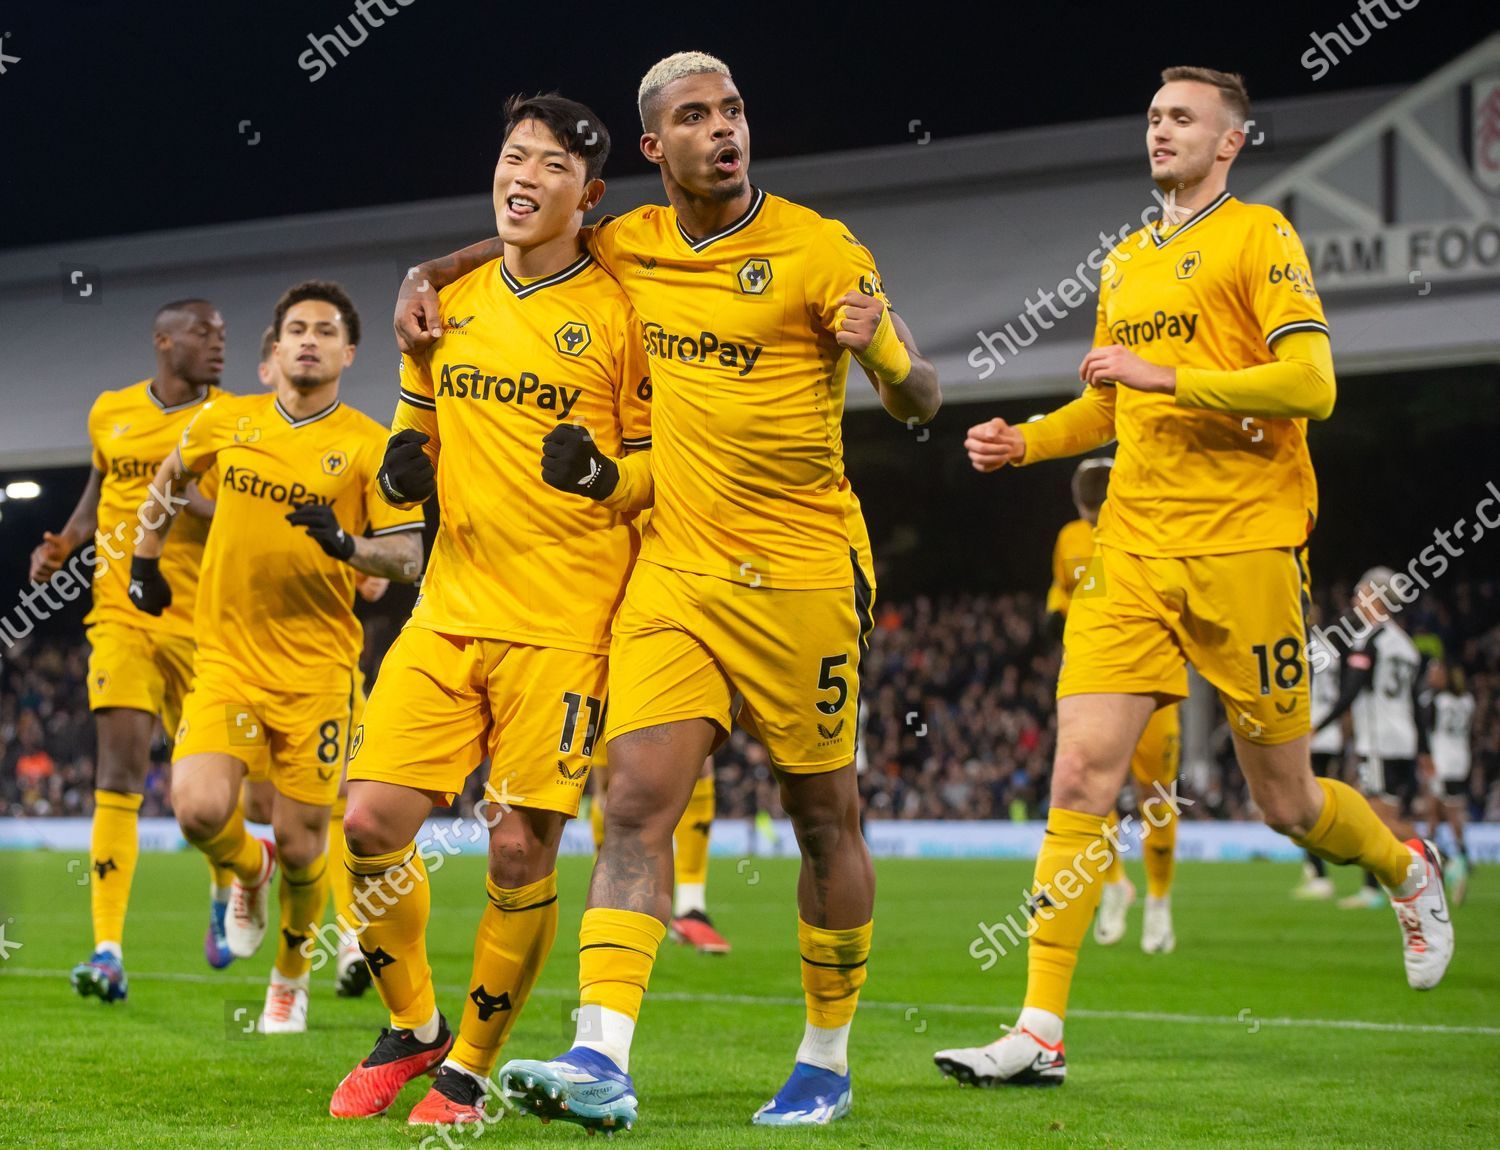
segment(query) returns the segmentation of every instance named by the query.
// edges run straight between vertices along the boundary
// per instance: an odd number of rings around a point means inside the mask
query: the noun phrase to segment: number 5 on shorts
[[[824,691],[834,690],[837,696],[832,700],[817,701],[816,706],[823,715],[832,716],[838,714],[842,709],[847,699],[848,691],[847,679],[842,675],[833,674],[835,670],[848,663],[849,657],[846,653],[822,658],[817,690]]]

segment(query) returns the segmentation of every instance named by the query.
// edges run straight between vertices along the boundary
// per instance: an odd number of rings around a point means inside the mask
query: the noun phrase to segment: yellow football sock
[[[1049,813],[1043,843],[1036,863],[1032,891],[1034,930],[1028,944],[1028,981],[1024,1005],[1065,1017],[1070,986],[1080,946],[1099,901],[1102,875],[1108,864],[1108,848],[1105,836],[1107,817],[1053,807]]]
[[[798,917],[798,940],[801,957],[801,971],[808,1023],[821,1028],[840,1028],[852,1021],[861,989],[866,980],[873,928],[872,921],[855,928],[836,930],[812,926]]]
[[[206,858],[207,864],[211,872],[213,886],[216,891],[220,890],[227,891],[231,885],[235,876],[234,871],[227,866],[221,866],[210,858]],[[239,799],[237,803],[236,813],[243,826],[243,800]]]
[[[549,955],[556,935],[558,919],[556,871],[535,882],[519,888],[499,888],[487,875],[486,886],[488,898],[477,933],[471,983],[455,1044],[449,1056],[477,1075],[488,1076]]]
[[[1109,860],[1103,872],[1103,880],[1107,885],[1126,881],[1127,876],[1121,851],[1113,848],[1109,853]],[[1118,830],[1119,826],[1118,812],[1112,809],[1107,819],[1111,832],[1110,843],[1118,843],[1120,839]]]
[[[1341,865],[1355,863],[1374,875],[1387,888],[1399,888],[1406,880],[1413,863],[1413,854],[1380,820],[1367,801],[1348,785],[1332,779],[1320,777],[1315,780],[1324,793],[1325,801],[1320,816],[1305,838],[1293,839],[1298,845],[1329,862]]]
[[[660,942],[666,934],[665,925],[653,917],[639,912],[602,908],[590,908],[584,912],[580,929],[580,1002],[582,1006],[597,1005],[637,1020]]]
[[[276,970],[286,979],[300,979],[309,972],[311,956],[303,954],[302,948],[321,922],[329,888],[328,859],[325,853],[303,868],[283,865],[281,872],[280,893],[280,938],[275,963]]]
[[[259,879],[264,863],[264,849],[262,843],[247,832],[242,810],[237,806],[224,826],[212,838],[193,844],[215,864],[223,867],[245,883],[252,883]]]
[[[360,903],[356,913],[369,921],[358,941],[376,985],[397,1029],[417,1028],[428,1024],[437,1009],[425,944],[425,935],[430,915],[430,890],[425,866],[413,843],[384,855],[359,857],[346,847],[345,863],[351,875],[352,902]]]
[[[687,807],[674,832],[674,877],[677,884],[705,884],[707,879],[710,833],[715,812],[714,779],[710,776],[697,779]]]
[[[216,891],[228,889],[232,883],[235,873],[229,868],[220,866],[205,856],[205,860],[211,874],[211,883]]]
[[[592,833],[595,853],[597,854],[602,846],[604,838],[604,807],[601,794],[597,793],[590,800],[590,825]]]
[[[353,901],[352,876],[343,862],[347,850],[343,823],[347,799],[341,796],[334,805],[330,819],[328,836],[327,857],[329,861],[329,891],[332,901],[332,912],[336,924],[342,915],[343,922],[352,925],[358,921],[352,906]]]
[[[1149,803],[1143,825],[1144,834],[1143,845],[1148,897],[1163,898],[1170,894],[1174,876],[1178,821],[1178,814],[1171,803]]]
[[[122,944],[125,916],[139,853],[138,830],[138,813],[144,796],[96,789],[94,793],[95,808],[91,826],[90,864],[92,874],[90,896],[95,945],[104,942]]]

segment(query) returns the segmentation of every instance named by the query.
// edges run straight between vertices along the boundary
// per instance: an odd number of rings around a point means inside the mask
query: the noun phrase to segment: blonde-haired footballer
[[[1143,843],[1148,892],[1143,922],[1142,949],[1147,953],[1169,953],[1175,946],[1170,907],[1170,892],[1174,873],[1177,812],[1171,804],[1161,801],[1155,785],[1168,788],[1176,779],[1180,762],[1180,707],[1175,703],[1155,710],[1131,757],[1130,770],[1138,810],[1145,810],[1149,798],[1152,822]],[[1076,468],[1070,486],[1079,517],[1061,527],[1053,547],[1051,583],[1046,600],[1048,631],[1060,640],[1072,597],[1103,594],[1102,582],[1095,568],[1094,532],[1107,492],[1114,459],[1102,457],[1083,460]],[[1122,939],[1126,930],[1126,913],[1136,894],[1126,873],[1122,851],[1114,850],[1104,876],[1100,904],[1094,923],[1094,939],[1101,945],[1113,945]],[[1114,809],[1108,815],[1111,828],[1120,825]]]
[[[208,527],[195,505],[164,555],[164,566],[182,592],[174,606],[153,620],[131,609],[127,593],[131,554],[143,532],[136,515],[161,460],[203,405],[218,394],[224,359],[225,325],[215,305],[204,299],[182,299],[163,304],[154,317],[152,336],[156,361],[154,377],[99,395],[88,415],[92,471],[78,503],[60,533],[48,532],[31,554],[30,581],[46,584],[58,574],[71,551],[91,540],[93,552],[92,608],[85,620],[91,649],[88,678],[89,703],[96,722],[98,749],[90,848],[90,897],[94,942],[91,958],[73,968],[69,979],[77,993],[113,1003],[129,994],[122,947],[127,907],[139,853],[137,825],[158,717],[167,733],[175,730],[193,670],[193,605]],[[208,936],[211,940],[216,926],[211,914]],[[193,503],[197,492],[183,493]]]
[[[358,897],[380,890],[387,905],[364,925],[360,942],[390,1020],[369,1053],[337,1086],[329,1106],[335,1117],[369,1117],[386,1111],[410,1079],[435,1072],[433,1086],[408,1114],[410,1125],[481,1123],[493,1066],[550,953],[559,917],[556,856],[565,825],[577,813],[594,755],[602,749],[611,627],[639,541],[628,516],[650,502],[651,384],[637,320],[619,286],[584,248],[579,233],[584,213],[599,203],[610,137],[590,108],[554,94],[510,100],[491,190],[502,252],[442,290],[443,335],[429,350],[403,358],[400,394],[381,476],[383,496],[399,506],[437,494],[441,523],[418,603],[382,666],[351,761],[345,859]],[[447,805],[472,769],[488,757],[489,865],[468,987],[455,1037],[438,1007],[426,945],[430,898],[419,830],[435,804]]]
[[[212,466],[218,469],[217,502],[205,554],[196,621],[197,664],[174,748],[172,802],[184,836],[214,862],[235,872],[225,936],[237,958],[255,954],[267,929],[270,880],[281,864],[280,937],[258,1030],[267,1034],[305,1031],[311,954],[304,945],[321,918],[328,893],[326,830],[346,755],[362,636],[352,608],[356,573],[414,582],[421,568],[422,511],[394,511],[375,494],[385,432],[373,421],[339,401],[339,381],[359,342],[359,314],[337,284],[309,280],[286,291],[275,309],[277,374],[274,394],[222,398],[202,407],[157,473],[155,491],[140,510],[148,531],[131,564],[130,599],[146,615],[159,614],[173,601],[173,590],[158,561],[172,518],[171,493]],[[269,777],[276,791],[271,816],[275,844],[249,836],[239,804],[242,781]]]
[[[970,429],[965,448],[981,472],[1079,454],[1118,439],[1116,463],[1096,535],[1100,595],[1074,596],[1066,623],[1050,812],[1032,887],[1027,992],[1018,1024],[990,1046],[939,1051],[934,1059],[944,1072],[971,1083],[1060,1085],[1066,1075],[1063,1029],[1072,976],[1110,855],[1104,829],[1133,752],[1156,709],[1186,696],[1188,661],[1220,691],[1252,798],[1270,826],[1330,861],[1359,863],[1390,890],[1402,933],[1407,980],[1422,990],[1441,980],[1454,948],[1437,855],[1429,843],[1396,839],[1354,789],[1311,771],[1302,548],[1315,521],[1318,497],[1306,439],[1306,421],[1330,416],[1336,390],[1328,329],[1302,246],[1287,218],[1270,207],[1241,203],[1226,190],[1228,170],[1244,144],[1249,105],[1241,78],[1206,68],[1170,68],[1147,113],[1146,140],[1153,180],[1175,203],[1172,215],[1115,247],[1101,269],[1095,345],[1080,364],[1084,394],[1040,421],[1013,428],[998,418]]]
[[[610,789],[605,834],[580,932],[581,1004],[573,1049],[550,1061],[511,1061],[501,1068],[501,1084],[528,1112],[607,1130],[632,1125],[638,1108],[628,1060],[637,1017],[672,907],[672,837],[707,756],[727,736],[736,691],[744,697],[739,721],[766,746],[803,854],[797,930],[808,1018],[792,1075],[753,1120],[764,1125],[825,1124],[850,1110],[847,1038],[870,953],[874,879],[860,825],[854,759],[861,654],[870,629],[873,582],[867,532],[843,466],[842,423],[847,372],[857,358],[895,419],[927,422],[940,405],[937,376],[888,305],[872,255],[844,225],[755,187],[748,181],[749,138],[744,101],[723,62],[701,53],[679,53],[653,66],[639,88],[643,154],[660,168],[670,206],[647,205],[592,229],[589,250],[616,279],[641,319],[655,390],[650,468],[656,500],[613,632],[609,728]],[[409,280],[398,308],[398,333],[409,339],[434,327],[431,296]],[[493,241],[452,259],[481,260]]]

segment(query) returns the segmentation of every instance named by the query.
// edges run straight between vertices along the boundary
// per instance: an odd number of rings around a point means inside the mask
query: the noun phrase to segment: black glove
[[[383,461],[377,478],[382,493],[389,502],[400,504],[421,503],[432,497],[436,489],[435,469],[423,449],[430,437],[426,434],[408,427],[389,439]]]
[[[541,468],[544,481],[558,490],[586,496],[592,499],[602,501],[612,493],[618,484],[619,472],[617,464],[599,450],[586,429],[574,424],[559,424],[544,436]]]
[[[314,502],[308,502],[297,507],[285,517],[291,525],[305,528],[309,536],[320,545],[329,556],[345,562],[355,553],[355,540],[341,527],[331,506]]]
[[[128,594],[135,607],[153,616],[160,616],[173,600],[171,588],[160,573],[160,559],[132,556]]]

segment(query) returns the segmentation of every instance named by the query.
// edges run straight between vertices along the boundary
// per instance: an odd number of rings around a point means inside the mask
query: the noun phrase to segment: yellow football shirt
[[[1060,529],[1052,552],[1052,581],[1047,595],[1046,612],[1066,615],[1075,589],[1091,561],[1094,549],[1093,525],[1081,518],[1069,522]]]
[[[1172,396],[1114,387],[1114,426],[1119,445],[1098,532],[1099,541],[1134,554],[1159,557],[1219,554],[1303,545],[1317,515],[1317,488],[1307,444],[1306,420],[1251,418],[1179,406]],[[1117,244],[1102,270],[1094,346],[1122,345],[1149,362],[1172,367],[1235,370],[1273,362],[1275,341],[1295,331],[1329,331],[1301,243],[1285,216],[1269,206],[1242,203],[1227,193],[1175,229],[1149,228]]]
[[[181,515],[163,550],[160,569],[173,589],[173,604],[156,618],[136,609],[128,599],[129,570],[134,548],[144,530],[137,513],[162,462],[171,454],[184,427],[211,398],[225,395],[219,388],[210,388],[197,398],[171,407],[163,406],[152,391],[148,379],[127,387],[102,393],[89,411],[88,424],[93,468],[102,473],[96,526],[92,608],[85,621],[88,625],[109,621],[155,632],[186,637],[193,635],[195,598],[209,523],[189,514]]]
[[[640,318],[655,391],[652,466],[656,502],[644,535],[641,558],[670,568],[780,588],[852,587],[851,548],[863,550],[865,534],[860,508],[844,472],[842,421],[850,356],[833,338],[840,297],[853,289],[885,298],[873,256],[841,223],[757,189],[746,214],[716,234],[694,239],[685,232],[671,207],[650,205],[601,223],[591,232],[591,250],[621,285]]]
[[[375,483],[388,435],[378,423],[338,400],[322,412],[297,420],[288,415],[274,395],[225,396],[204,405],[182,434],[179,446],[185,467],[196,474],[217,466],[216,508],[204,555],[196,630],[198,672],[217,666],[258,687],[290,692],[333,693],[346,688],[362,647],[361,628],[353,612],[356,569],[327,555],[303,528],[287,523],[285,516],[296,506],[313,500],[331,506],[346,533],[380,535],[423,527],[422,509],[396,511],[379,498]]]
[[[613,621],[639,542],[627,518],[600,503],[549,487],[540,476],[542,438],[561,422],[585,426],[603,453],[613,457],[651,447],[651,384],[638,324],[619,285],[586,254],[557,274],[523,283],[495,259],[440,291],[443,335],[422,358],[403,357],[400,396],[392,430],[414,427],[433,437],[427,449],[435,461],[441,524],[410,625],[442,632],[607,655]]]

